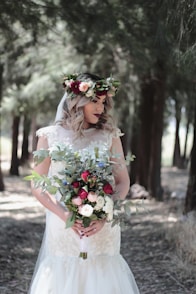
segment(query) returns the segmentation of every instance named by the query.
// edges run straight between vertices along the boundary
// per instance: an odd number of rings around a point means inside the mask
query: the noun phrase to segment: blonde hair
[[[82,136],[83,134],[83,130],[84,116],[83,109],[86,104],[90,103],[90,100],[84,96],[79,95],[72,99],[65,99],[65,101],[63,107],[63,118],[60,124],[65,127],[71,129],[76,133],[76,137]],[[113,102],[112,98],[106,95],[106,101],[104,105],[104,112],[102,113],[100,118],[97,124],[93,124],[89,126],[97,129],[102,129],[107,130],[112,132],[116,129],[116,125],[112,116]]]

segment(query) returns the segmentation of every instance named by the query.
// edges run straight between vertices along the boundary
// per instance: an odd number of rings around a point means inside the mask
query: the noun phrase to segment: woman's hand
[[[84,230],[84,236],[89,237],[96,234],[98,232],[102,229],[106,221],[104,218],[103,220],[99,220],[93,221],[91,222],[89,227],[85,228],[84,228],[83,232]]]
[[[83,221],[77,220],[76,220],[73,226],[72,227],[72,228],[77,235],[82,236],[84,235],[84,228],[82,222]]]
[[[76,234],[80,236],[84,236],[88,237],[93,235],[100,231],[103,227],[106,221],[104,218],[103,220],[99,220],[93,221],[90,223],[89,227],[85,228],[82,224],[82,221],[77,220],[72,227],[72,228]]]

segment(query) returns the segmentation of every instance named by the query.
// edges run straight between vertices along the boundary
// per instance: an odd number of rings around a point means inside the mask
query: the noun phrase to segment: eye
[[[91,101],[91,102],[96,103],[98,102],[98,99],[97,98],[93,98]]]
[[[95,98],[92,98],[91,102],[95,103],[99,103],[103,105],[106,105],[107,102],[106,99],[102,100],[98,97],[93,97]]]

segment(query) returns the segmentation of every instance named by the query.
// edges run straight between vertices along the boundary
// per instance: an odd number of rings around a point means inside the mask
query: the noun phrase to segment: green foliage
[[[32,181],[34,185],[35,188],[39,188],[41,187],[43,192],[47,191],[51,194],[53,195],[56,194],[57,190],[58,190],[57,187],[52,184],[50,179],[46,176],[45,175],[41,175],[34,171],[32,171],[31,175],[24,177],[24,180],[28,181]]]
[[[4,66],[4,97],[2,106],[6,113],[14,112],[19,114],[28,113],[30,117],[37,115],[40,124],[45,124],[53,118],[56,107],[63,92],[61,85],[61,76],[66,72],[91,71],[108,77],[111,73],[120,78],[122,86],[115,100],[120,127],[125,130],[130,139],[132,135],[132,127],[136,128],[139,124],[140,117],[135,118],[140,100],[140,86],[141,80],[144,76],[155,81],[159,78],[155,64],[160,59],[165,68],[167,83],[167,97],[178,91],[183,92],[182,97],[187,97],[183,103],[187,110],[193,103],[192,86],[195,69],[195,1],[191,0],[151,1],[140,0],[129,1],[125,0],[105,1],[106,2],[81,0],[75,2],[66,0],[28,1],[6,1],[0,3],[1,16],[0,25],[2,36],[1,42],[2,54],[1,62]]]
[[[49,156],[49,150],[43,149],[41,149],[33,152],[34,156],[34,159],[36,163],[36,165],[40,164],[43,160]]]
[[[75,214],[71,214],[70,217],[69,216],[66,222],[66,228],[69,228],[73,226],[76,220],[76,218]]]

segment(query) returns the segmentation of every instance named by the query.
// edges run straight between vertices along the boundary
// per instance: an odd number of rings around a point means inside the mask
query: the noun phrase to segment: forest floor
[[[175,251],[174,247],[168,240],[167,236],[168,232],[174,225],[180,216],[182,211],[182,207],[188,178],[187,171],[168,168],[164,168],[162,172],[162,183],[166,193],[164,202],[156,202],[150,199],[146,200],[141,205],[141,201],[136,201],[140,206],[136,212],[134,207],[131,218],[126,224],[126,228],[122,233],[122,254],[128,263],[132,270],[140,290],[141,294],[196,294],[196,278],[191,276],[186,280],[176,267],[173,258]],[[17,177],[10,177],[5,175],[4,179],[6,188],[6,191],[0,193],[0,269],[0,294],[19,294],[26,293],[30,282],[41,242],[44,229],[44,210],[31,194],[29,184],[23,180],[23,176]]]

